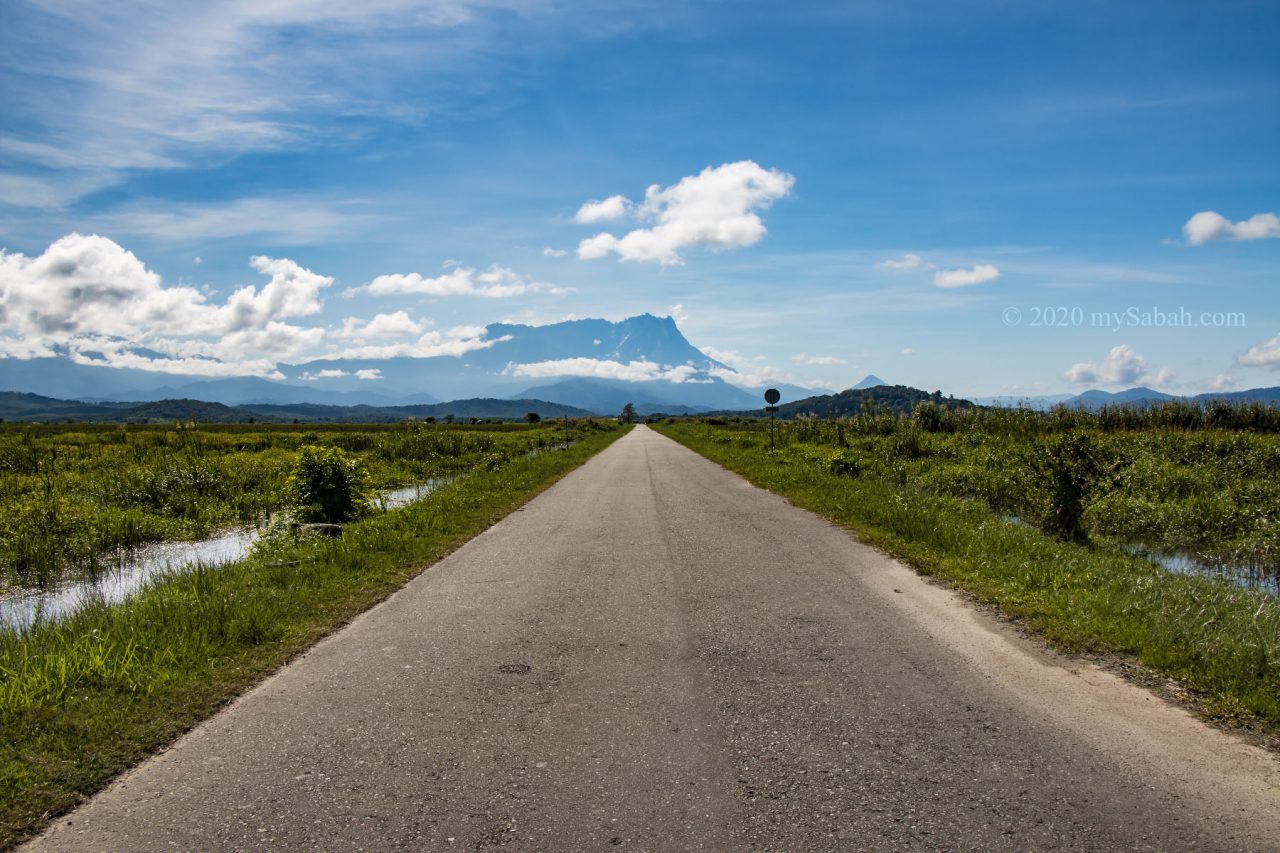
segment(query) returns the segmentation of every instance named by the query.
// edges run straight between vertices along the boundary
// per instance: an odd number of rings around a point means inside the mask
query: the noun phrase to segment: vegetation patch
[[[1192,543],[1209,550],[1275,554],[1276,514],[1280,509],[1280,438],[1273,434],[1199,426],[1181,430],[1146,423],[1110,429],[1098,415],[973,411],[931,412],[917,419],[872,412],[852,419],[795,421],[779,425],[777,451],[769,451],[768,422],[668,422],[655,428],[708,458],[818,514],[851,528],[861,539],[993,604],[1067,650],[1127,654],[1192,690],[1210,715],[1258,724],[1272,734],[1280,730],[1280,601],[1264,592],[1220,579],[1170,572],[1127,549],[1121,537],[1139,536],[1153,547]]]
[[[511,511],[626,432],[613,424],[577,422],[571,428],[572,446],[564,447],[565,429],[518,429],[485,433],[469,428],[334,429],[304,436],[300,428],[258,434],[245,427],[200,436],[199,441],[251,444],[282,464],[269,475],[284,491],[301,446],[339,447],[379,471],[386,460],[450,448],[469,451],[432,462],[452,466],[454,478],[427,497],[394,512],[370,512],[344,526],[338,538],[296,536],[284,529],[264,539],[249,559],[216,569],[201,569],[165,577],[122,605],[90,605],[63,621],[39,624],[26,632],[0,629],[0,848],[12,845],[175,737],[325,635],[396,590],[425,567]],[[100,437],[88,432],[82,442],[91,446]],[[146,440],[163,446],[169,439],[156,435]],[[234,500],[236,494],[224,484],[216,486]],[[335,472],[320,465],[321,480]],[[192,464],[210,463],[197,454]]]

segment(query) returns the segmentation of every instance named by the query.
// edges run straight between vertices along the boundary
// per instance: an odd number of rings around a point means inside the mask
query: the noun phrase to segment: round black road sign
[[[773,405],[777,403],[780,399],[780,393],[777,389],[772,388],[765,390],[764,398],[768,404]]]

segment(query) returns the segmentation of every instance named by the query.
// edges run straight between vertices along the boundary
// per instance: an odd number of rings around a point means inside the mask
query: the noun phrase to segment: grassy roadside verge
[[[516,459],[493,471],[482,467],[418,503],[347,526],[341,539],[309,539],[274,542],[245,561],[218,569],[171,577],[121,605],[90,607],[65,622],[41,626],[24,635],[0,630],[0,848],[8,848],[192,726],[301,651],[385,597],[435,561],[521,505],[625,433],[618,429],[588,435],[569,448]]]
[[[1280,732],[1280,601],[1213,580],[1168,573],[1151,563],[1105,546],[1067,543],[1003,519],[977,501],[935,494],[870,478],[841,475],[793,453],[769,453],[767,446],[734,440],[732,432],[695,422],[654,425],[660,432],[751,481],[854,531],[860,539],[1003,610],[1063,649],[1127,655],[1190,689],[1209,716],[1246,723],[1272,736]]]

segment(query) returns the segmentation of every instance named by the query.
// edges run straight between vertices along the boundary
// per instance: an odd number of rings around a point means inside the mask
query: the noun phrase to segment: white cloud
[[[1227,373],[1221,373],[1214,377],[1209,383],[1212,390],[1217,391],[1228,391],[1235,387],[1236,383],[1235,379]]]
[[[934,284],[943,288],[953,288],[977,285],[997,279],[1000,274],[998,269],[992,264],[980,264],[970,268],[945,269],[937,271],[933,278]]]
[[[1244,241],[1271,238],[1280,238],[1280,218],[1273,212],[1255,214],[1248,219],[1233,223],[1217,212],[1211,211],[1202,211],[1191,217],[1183,226],[1183,234],[1188,244],[1195,246],[1215,241]]]
[[[631,204],[627,199],[620,195],[614,195],[602,201],[592,201],[584,203],[573,217],[575,222],[587,224],[618,219],[628,214]]]
[[[899,352],[900,354],[906,356],[915,355],[915,350],[911,347],[904,347]]]
[[[204,293],[187,286],[167,286],[134,255],[105,237],[71,234],[58,240],[37,258],[0,251],[0,350],[11,357],[28,358],[64,353],[77,362],[200,375],[277,375],[273,362],[319,345],[325,330],[289,324],[286,319],[313,315],[321,310],[320,292],[332,284],[332,278],[311,272],[290,260],[254,256],[250,266],[270,279],[260,288],[248,284],[235,290],[223,305],[211,304]],[[142,354],[140,348],[157,354]]]
[[[606,232],[581,240],[577,254],[580,259],[600,258],[615,252],[622,261],[655,261],[665,265],[682,263],[680,249],[698,245],[716,249],[754,245],[764,237],[766,228],[756,211],[766,209],[776,200],[789,195],[795,177],[775,169],[765,169],[752,161],[739,161],[705,169],[697,175],[686,177],[670,187],[649,186],[642,203],[635,206],[619,196],[582,206],[578,215],[600,216],[604,205],[610,214],[617,209],[629,210],[636,219],[653,227],[635,229],[620,237]]]
[[[436,277],[425,277],[417,273],[384,275],[375,278],[361,290],[377,295],[410,294],[437,296],[469,296],[489,298],[506,298],[535,293],[563,295],[575,292],[573,289],[532,281],[508,268],[495,265],[483,271],[450,263],[446,272]]]
[[[346,377],[351,375],[348,371],[340,369],[324,369],[314,372],[305,372],[298,378],[303,381],[314,381],[324,379],[339,378]]]
[[[669,307],[669,314],[677,325],[682,325],[688,320],[689,316],[682,304],[677,303]]]
[[[416,322],[406,310],[400,310],[395,312],[379,314],[370,320],[366,321],[353,317],[346,318],[341,329],[336,335],[344,339],[363,341],[394,338],[420,334],[424,331],[427,323]]]
[[[645,360],[631,361],[626,363],[605,359],[571,358],[521,364],[513,363],[508,365],[504,372],[509,375],[518,377],[541,378],[568,376],[580,376],[628,381],[632,382],[662,380],[678,384],[696,380],[697,369],[690,365],[663,365]]]
[[[848,365],[847,360],[831,356],[817,356],[800,353],[791,357],[793,363],[804,365]]]
[[[897,259],[887,259],[876,264],[877,269],[892,271],[901,271],[915,269],[922,267],[924,262],[921,256],[916,254],[908,253]]]
[[[1237,363],[1244,366],[1280,367],[1280,335],[1279,335],[1261,343],[1250,347],[1245,353],[1237,358]]]
[[[1107,356],[1099,363],[1086,362],[1074,364],[1063,376],[1067,381],[1078,384],[1132,384],[1143,380],[1148,374],[1148,362],[1127,345],[1121,344],[1111,349]]]
[[[1176,374],[1170,367],[1162,367],[1157,372],[1153,380],[1153,384],[1157,386],[1169,386],[1176,378]]]
[[[374,368],[356,370],[354,374],[358,380],[370,381],[381,380],[383,376],[380,369]]]
[[[542,254],[547,257],[556,258],[564,257],[568,254],[568,250],[549,247],[545,247],[542,251]]]
[[[509,335],[493,339],[483,339],[484,328],[459,327],[443,333],[436,331],[426,332],[415,341],[377,345],[373,344],[358,345],[325,354],[324,358],[347,359],[384,359],[402,357],[428,358],[440,356],[460,357],[468,352],[489,348],[495,344],[511,339]]]

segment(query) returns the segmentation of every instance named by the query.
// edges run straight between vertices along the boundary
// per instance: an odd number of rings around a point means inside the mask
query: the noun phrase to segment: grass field
[[[289,503],[288,476],[301,446],[318,445],[342,449],[367,469],[373,487],[408,485],[470,469],[478,464],[495,465],[566,438],[563,424],[528,425],[516,424],[442,425],[409,423],[392,425],[330,425],[296,426],[240,425],[210,426],[0,425],[0,587],[41,587],[73,575],[91,574],[110,567],[119,550],[158,540],[194,539],[221,528],[258,525]]]
[[[1186,547],[1253,560],[1264,581],[1274,571],[1280,503],[1280,436],[1243,429],[1183,428],[1146,424],[1110,428],[1100,419],[1077,413],[1061,419],[1029,412],[918,413],[913,419],[874,413],[837,421],[798,421],[778,424],[777,450],[770,450],[767,422],[681,421],[655,425],[661,432],[760,485],[853,530],[860,538],[992,604],[1066,649],[1132,656],[1192,690],[1209,716],[1244,721],[1273,734],[1280,733],[1280,600],[1227,581],[1170,572],[1124,549],[1130,538],[1161,548]],[[1074,499],[1077,529],[1062,524]]]
[[[615,424],[577,423],[569,449],[552,449],[565,438],[563,429],[390,428],[233,428],[202,430],[178,437],[157,429],[119,437],[111,430],[53,429],[7,437],[14,446],[58,447],[60,482],[85,484],[89,495],[62,493],[59,513],[75,505],[85,518],[112,511],[91,489],[110,488],[111,466],[97,461],[104,456],[138,461],[115,479],[138,484],[189,463],[195,471],[226,472],[238,487],[250,481],[262,483],[268,497],[239,498],[225,481],[191,491],[191,503],[163,502],[147,512],[184,533],[227,521],[245,520],[237,507],[265,510],[281,504],[280,482],[296,447],[311,443],[344,447],[369,465],[377,482],[415,481],[447,471],[460,476],[419,502],[392,512],[374,512],[344,528],[340,538],[281,535],[266,538],[249,559],[214,570],[198,570],[165,578],[121,606],[91,605],[65,621],[38,624],[28,632],[0,629],[0,848],[10,846],[164,744],[326,634],[397,589],[426,566],[512,510],[625,433]],[[44,475],[38,468],[19,475],[28,484]],[[193,507],[189,515],[173,510],[183,505]],[[138,448],[156,448],[154,458]],[[70,460],[85,460],[82,472]]]

